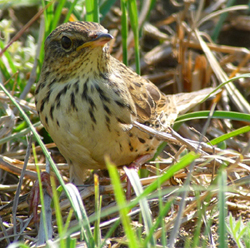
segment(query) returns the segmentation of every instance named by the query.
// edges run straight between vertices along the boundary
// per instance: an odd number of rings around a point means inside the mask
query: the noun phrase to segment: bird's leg
[[[145,154],[140,156],[128,166],[129,169],[133,169],[137,171],[135,172],[138,172],[142,165],[146,163],[146,162],[152,158],[153,158],[154,154]],[[132,186],[130,181],[128,178],[127,183],[127,188],[126,195],[126,199],[129,200],[131,199],[131,194]]]
[[[110,181],[108,170],[106,169],[102,169],[95,172],[95,174],[97,174],[99,178],[99,182],[104,185],[110,184],[111,180]]]
[[[29,211],[30,213],[33,212],[34,223],[38,221],[38,212],[37,214],[38,209],[38,205],[40,201],[40,196],[39,183],[38,178],[35,182],[34,186],[32,188],[28,199],[29,207]],[[50,178],[50,174],[46,172],[42,172],[41,175],[42,188],[45,189],[52,199],[52,195],[53,197],[51,185]]]

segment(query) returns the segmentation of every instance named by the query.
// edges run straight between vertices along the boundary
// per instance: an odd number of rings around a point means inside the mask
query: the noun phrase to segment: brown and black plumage
[[[141,77],[110,55],[107,43],[113,38],[100,24],[88,22],[69,22],[58,27],[47,38],[45,44],[45,57],[40,79],[36,89],[36,107],[42,122],[70,166],[71,180],[77,184],[82,183],[84,176],[84,169],[105,169],[104,155],[108,155],[113,162],[118,166],[130,164],[139,157],[148,154],[154,154],[161,141],[133,126],[134,120],[147,125],[157,130],[164,131],[172,124],[180,111],[185,111],[204,97],[209,91],[202,91],[198,93],[189,93],[174,95],[165,95],[151,82]]]

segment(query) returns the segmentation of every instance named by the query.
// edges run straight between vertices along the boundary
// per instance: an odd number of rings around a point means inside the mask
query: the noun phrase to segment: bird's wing
[[[142,122],[146,122],[151,120],[155,118],[158,103],[161,101],[162,94],[159,90],[154,84],[138,75],[123,64],[121,62],[117,62],[119,63],[119,73],[125,83],[134,103],[137,114],[138,121]]]
[[[180,113],[184,113],[193,107],[206,97],[210,93],[215,89],[213,88],[208,88],[200,90],[195,92],[187,93],[183,93],[172,95],[166,95],[159,90],[153,83],[148,80],[143,78],[131,70],[123,64],[121,62],[117,61],[119,64],[119,73],[122,77],[126,85],[134,103],[137,114],[137,121],[143,123],[147,123],[151,126],[155,128],[160,130],[164,130],[168,127],[174,124],[175,120]]]

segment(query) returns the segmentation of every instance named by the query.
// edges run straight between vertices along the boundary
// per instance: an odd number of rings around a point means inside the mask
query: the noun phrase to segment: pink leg
[[[138,172],[141,166],[146,163],[146,162],[152,158],[153,158],[154,154],[145,154],[140,156],[127,167],[133,169],[134,169]],[[127,184],[126,199],[129,200],[131,199],[131,194],[132,186],[130,181],[128,180],[127,179]]]

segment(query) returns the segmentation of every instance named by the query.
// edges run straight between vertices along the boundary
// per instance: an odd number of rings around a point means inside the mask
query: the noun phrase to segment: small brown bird
[[[69,22],[57,27],[47,38],[45,44],[45,56],[40,79],[37,85],[35,94],[37,110],[44,126],[51,136],[70,166],[70,173],[71,181],[76,184],[83,184],[84,169],[106,169],[104,155],[108,155],[117,166],[128,165],[139,158],[152,156],[161,142],[151,135],[144,132],[133,126],[134,120],[160,131],[165,131],[172,124],[179,113],[184,112],[205,97],[212,90],[172,95],[166,95],[158,90],[154,84],[138,75],[116,59],[110,55],[107,43],[113,38],[104,27],[97,23],[87,22]]]

